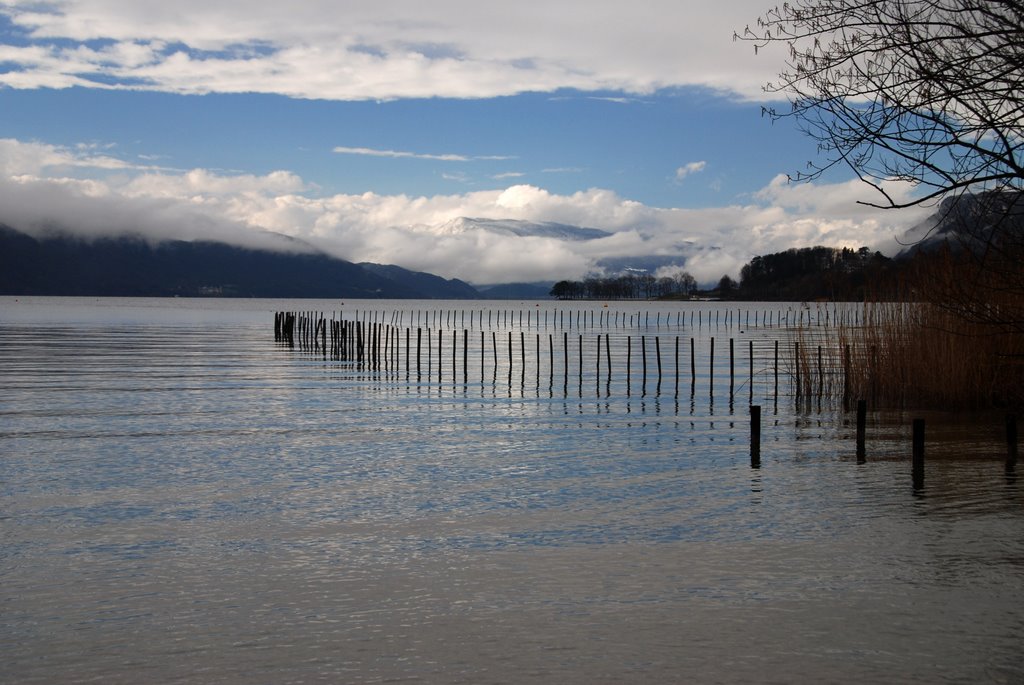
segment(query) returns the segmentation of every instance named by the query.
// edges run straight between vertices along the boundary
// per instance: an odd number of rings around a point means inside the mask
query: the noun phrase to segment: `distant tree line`
[[[741,269],[739,285],[727,296],[735,299],[789,301],[805,301],[818,299],[841,300],[862,300],[866,296],[883,296],[895,281],[896,266],[890,259],[865,247],[855,250],[847,248],[840,249],[817,246],[808,248],[796,248],[776,253],[755,257]]]
[[[648,299],[667,298],[675,296],[689,296],[697,290],[697,282],[689,272],[681,271],[674,275],[658,277],[648,274],[639,274],[629,273],[606,277],[590,276],[581,281],[562,280],[556,283],[550,291],[550,295],[560,300],[585,299]]]
[[[679,271],[675,275],[658,277],[648,274],[623,274],[603,277],[589,276],[581,281],[562,280],[553,286],[549,294],[558,299],[675,299],[701,296],[729,300],[805,301],[822,299],[859,301],[867,297],[887,297],[893,295],[902,266],[877,252],[871,252],[866,246],[858,249],[817,247],[795,248],[780,252],[755,257],[741,269],[739,282],[726,274],[710,289],[700,290],[694,277],[686,271]]]

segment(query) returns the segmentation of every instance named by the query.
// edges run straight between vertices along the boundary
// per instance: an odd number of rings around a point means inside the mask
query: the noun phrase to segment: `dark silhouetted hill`
[[[476,298],[480,295],[466,283],[389,266],[359,265],[318,252],[281,252],[245,248],[214,242],[167,241],[155,244],[136,237],[81,239],[60,234],[38,239],[0,224],[0,294],[13,295],[290,297],[303,298],[432,298],[457,299]]]

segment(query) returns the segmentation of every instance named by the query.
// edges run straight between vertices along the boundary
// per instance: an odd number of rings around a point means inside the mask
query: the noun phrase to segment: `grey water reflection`
[[[769,332],[757,331],[746,377],[725,356],[710,363],[712,332],[721,350],[728,331],[676,327],[694,312],[665,309],[644,332],[649,367],[645,393],[639,336],[628,337],[613,323],[640,320],[640,314],[592,307],[558,315],[614,324],[602,344],[590,328],[567,365],[556,334],[507,338],[471,334],[465,373],[448,328],[419,373],[400,356],[370,368],[274,345],[268,317],[279,303],[179,303],[92,307],[62,302],[0,316],[0,493],[0,577],[3,680],[13,682],[371,682],[406,679],[433,682],[610,682],[719,681],[1012,682],[1024,680],[1016,637],[1024,625],[1024,498],[996,431],[981,417],[972,424],[926,416],[931,434],[925,484],[916,494],[911,484],[908,415],[872,413],[864,462],[858,464],[850,415],[838,407],[775,398]],[[748,404],[763,404],[761,468],[750,468]],[[401,303],[424,319],[457,316],[458,303]],[[480,304],[474,320],[522,318]],[[661,324],[662,373],[659,389],[655,342]],[[752,347],[733,330],[739,352]],[[698,373],[690,374],[689,337]]]

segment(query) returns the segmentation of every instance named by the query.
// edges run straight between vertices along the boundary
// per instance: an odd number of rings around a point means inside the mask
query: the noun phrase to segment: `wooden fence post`
[[[750,405],[750,446],[751,466],[758,469],[760,465],[761,422],[761,405]]]

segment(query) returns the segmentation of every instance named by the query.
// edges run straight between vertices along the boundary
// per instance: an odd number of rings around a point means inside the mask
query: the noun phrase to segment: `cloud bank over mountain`
[[[797,246],[881,246],[928,212],[891,214],[855,203],[872,198],[861,182],[790,185],[781,176],[743,203],[699,209],[652,207],[597,187],[564,195],[526,184],[447,195],[318,194],[316,187],[288,170],[259,175],[226,173],[202,169],[184,171],[122,161],[108,152],[86,146],[71,148],[7,139],[0,141],[0,222],[34,235],[59,228],[84,236],[135,234],[152,239],[215,240],[246,246],[289,250],[272,233],[291,236],[348,261],[392,264],[479,284],[582,278],[604,259],[647,256],[674,257],[700,281],[710,282],[727,273],[736,276],[740,267],[753,256]],[[911,191],[908,187],[892,186],[896,197]]]

